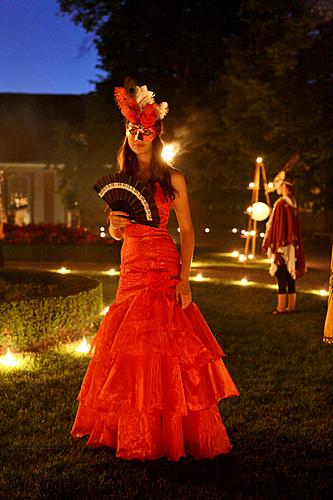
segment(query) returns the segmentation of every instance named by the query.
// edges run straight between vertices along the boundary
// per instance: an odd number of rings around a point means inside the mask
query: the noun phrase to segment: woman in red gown
[[[71,433],[77,437],[90,435],[86,445],[94,447],[108,446],[116,450],[116,456],[125,459],[154,459],[165,456],[174,461],[188,453],[195,458],[209,458],[230,452],[231,446],[217,406],[220,399],[239,394],[221,358],[223,353],[195,303],[192,302],[189,282],[190,268],[194,244],[194,236],[184,175],[161,159],[162,143],[160,139],[161,120],[167,111],[167,103],[156,104],[152,93],[145,87],[137,87],[131,89],[117,88],[115,92],[117,102],[126,120],[126,135],[118,156],[119,170],[132,175],[151,186],[160,216],[160,227],[156,228],[130,223],[123,212],[110,212],[110,235],[116,239],[123,239],[120,278],[115,302],[110,308],[93,342],[91,353],[92,357],[78,397],[79,407]],[[180,229],[181,243],[181,259],[167,228],[171,205],[175,210]]]

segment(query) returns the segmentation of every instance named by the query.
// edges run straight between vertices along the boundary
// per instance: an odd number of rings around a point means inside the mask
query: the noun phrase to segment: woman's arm
[[[180,277],[181,281],[180,285],[176,288],[177,298],[181,303],[183,308],[187,307],[191,301],[191,293],[189,285],[189,279],[194,247],[194,231],[191,218],[189,202],[186,183],[183,173],[176,169],[171,176],[171,183],[173,187],[177,192],[173,204],[180,230],[181,258],[181,268]]]

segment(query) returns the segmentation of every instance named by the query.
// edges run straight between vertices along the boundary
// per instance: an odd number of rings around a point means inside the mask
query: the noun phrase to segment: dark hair
[[[155,183],[159,182],[164,193],[165,199],[169,198],[173,200],[175,197],[175,190],[171,184],[171,177],[172,167],[163,159],[161,155],[163,147],[163,143],[159,135],[157,135],[152,144],[152,151],[151,172],[152,174],[148,184],[149,184],[154,194],[155,190]],[[134,176],[138,170],[138,163],[136,154],[131,149],[128,143],[127,137],[125,136],[118,151],[117,159],[118,163],[117,168],[118,172],[122,172]],[[161,130],[161,122],[157,122],[157,128],[160,133]]]

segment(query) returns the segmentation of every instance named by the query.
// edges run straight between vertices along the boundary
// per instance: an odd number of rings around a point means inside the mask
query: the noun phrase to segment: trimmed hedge
[[[64,276],[54,273],[11,270],[0,270],[0,279],[16,285],[30,283],[34,285],[41,284],[42,288],[39,298],[23,300],[0,300],[0,346],[4,349],[9,347],[16,350],[37,350],[45,346],[66,340],[83,329],[88,330],[99,320],[103,304],[102,293],[102,284],[97,280],[89,277],[68,275]]]

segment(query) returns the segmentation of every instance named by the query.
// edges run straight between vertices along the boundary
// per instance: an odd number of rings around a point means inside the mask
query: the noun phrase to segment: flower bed
[[[22,350],[37,350],[44,346],[57,343],[72,337],[83,329],[89,330],[95,322],[99,322],[103,303],[102,298],[102,285],[98,280],[82,276],[60,276],[54,273],[10,270],[0,270],[0,345],[2,349],[10,348]]]
[[[27,245],[80,245],[84,244],[103,245],[109,245],[114,243],[114,240],[110,238],[102,238],[98,235],[91,233],[86,227],[74,228],[68,227],[64,224],[29,224],[22,227],[10,224],[5,224],[5,237],[4,244]]]

